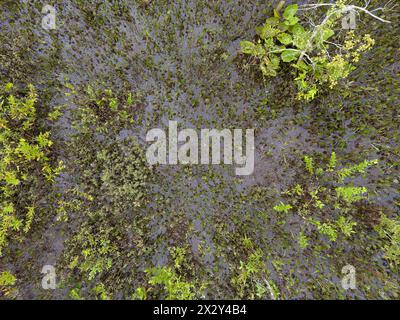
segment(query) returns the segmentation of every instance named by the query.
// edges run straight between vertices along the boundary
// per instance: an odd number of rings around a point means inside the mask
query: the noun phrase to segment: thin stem
[[[379,17],[375,15],[370,11],[369,11],[366,9],[361,7],[350,5],[352,6],[347,6],[349,9],[350,10],[354,8],[354,9],[362,11],[366,13],[376,19],[382,22],[387,23],[391,23],[391,21],[386,20]]]
[[[368,4],[369,6],[369,2],[368,0],[365,7],[361,7],[353,5],[349,5],[344,7],[346,8],[342,11],[353,11],[353,9],[357,10],[362,11],[367,14],[380,21],[386,23],[391,23],[391,21],[386,20],[379,17],[372,13],[373,12],[380,10],[385,10],[382,7],[375,9],[371,11],[367,10]],[[336,4],[327,3],[324,3],[320,4],[305,4],[302,6],[306,8],[303,10],[308,10],[315,9],[320,7],[329,6],[333,6]]]
[[[319,31],[329,20],[331,16],[337,13],[342,13],[350,11],[361,11],[371,16],[379,21],[386,23],[392,23],[389,21],[381,18],[377,16],[370,11],[365,8],[357,6],[349,5],[334,11],[327,15],[320,25],[316,26],[314,31],[311,36],[307,44],[305,49],[303,50],[299,60],[300,61],[302,60],[306,53],[311,47],[313,43],[314,39],[317,35]],[[321,4],[306,4],[302,6],[307,8],[305,10],[315,9],[315,8],[327,6],[331,7],[337,4],[323,3]],[[366,6],[368,6],[369,2],[366,2]],[[377,10],[382,8],[378,8]]]

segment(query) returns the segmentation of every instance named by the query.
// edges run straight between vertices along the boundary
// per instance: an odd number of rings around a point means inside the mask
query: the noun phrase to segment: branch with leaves
[[[381,7],[371,11],[367,10],[368,3],[363,7],[352,5],[346,5],[342,0],[332,4],[325,3],[304,5],[300,9],[297,4],[290,5],[285,8],[282,15],[279,9],[275,9],[273,17],[267,19],[264,24],[256,29],[257,35],[256,41],[241,41],[241,48],[242,53],[252,56],[258,64],[264,77],[275,77],[285,64],[289,64],[293,69],[294,80],[298,89],[298,99],[313,100],[318,92],[324,85],[332,89],[340,80],[346,78],[355,67],[352,63],[357,63],[360,59],[362,54],[372,48],[375,42],[369,34],[357,34],[352,30],[347,30],[345,36],[339,38],[335,30],[346,14],[350,12],[363,12],[383,23],[391,22],[377,16],[374,12],[385,9]],[[298,15],[299,9],[305,11],[324,7],[328,8],[321,22],[317,25],[308,23],[303,25]]]

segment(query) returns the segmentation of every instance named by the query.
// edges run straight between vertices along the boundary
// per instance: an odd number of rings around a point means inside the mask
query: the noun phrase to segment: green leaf
[[[333,30],[328,28],[326,29],[324,29],[323,34],[323,38],[325,42],[327,40],[335,34]]]
[[[266,23],[263,26],[256,28],[256,31],[258,35],[259,35],[261,39],[265,40],[269,38],[271,38],[282,32],[280,30],[271,26],[270,24]]]
[[[0,286],[4,286],[3,287],[7,286],[11,286],[15,285],[16,279],[9,271],[5,271],[0,274]]]
[[[258,57],[262,57],[266,52],[262,45],[261,44],[257,44],[257,45],[251,42],[247,41],[243,41],[239,44],[241,45],[241,49],[243,53],[253,55]]]
[[[277,55],[271,54],[270,53],[269,57],[272,65],[274,69],[278,69],[280,64],[280,59]]]
[[[269,63],[270,64],[265,63],[261,63],[260,66],[260,68],[264,76],[269,77],[273,77],[277,76],[277,73],[273,66]]]
[[[304,234],[302,231],[299,236],[299,244],[301,249],[303,249],[307,248],[309,244],[308,239]]]
[[[2,209],[2,212],[5,214],[9,214],[14,212],[14,205],[11,203],[6,204]]]
[[[286,33],[282,33],[277,36],[277,38],[282,44],[287,45],[292,43],[292,39],[291,35]]]
[[[4,87],[6,92],[10,92],[13,87],[13,83],[7,83]]]
[[[133,104],[132,92],[131,94],[130,92],[127,98],[127,102],[128,106],[134,105]]]
[[[272,25],[270,26],[275,26],[279,25],[280,19],[276,17],[271,17],[267,19],[266,18],[265,24]]]
[[[298,48],[298,49],[303,50],[305,49],[308,43],[309,37],[310,37],[310,33],[304,30],[304,28],[299,25],[296,25],[299,27],[294,28],[293,31],[293,45]]]
[[[5,179],[6,183],[14,186],[19,185],[20,181],[19,180],[16,176],[15,172],[8,171],[10,172],[6,172]]]
[[[118,107],[118,103],[117,99],[113,98],[111,98],[109,103],[109,107],[114,111],[117,111]]]
[[[291,17],[289,18],[286,20],[285,20],[284,24],[288,26],[292,26],[297,24],[299,20],[299,18],[295,17]]]
[[[270,49],[274,47],[274,42],[273,38],[269,38],[264,41],[264,45],[267,49],[272,51],[274,49]]]
[[[249,41],[241,41],[241,43],[240,44],[242,53],[247,54],[253,54],[255,48],[255,44]]]
[[[280,204],[273,207],[274,210],[278,212],[282,212],[286,213],[290,212],[288,211],[293,208],[290,204],[284,204],[282,201]]]
[[[281,57],[282,61],[287,62],[291,62],[295,60],[296,60],[299,55],[299,53],[298,51],[290,50],[286,50],[282,52]]]
[[[254,49],[253,53],[251,53],[255,56],[260,58],[266,54],[266,50],[264,48],[261,44],[257,44]]]
[[[304,28],[304,27],[299,24],[296,24],[292,26],[291,25],[290,29],[293,34],[294,35],[301,36],[305,36],[306,32]]]
[[[294,4],[287,6],[283,14],[284,18],[288,19],[292,17],[297,13],[298,9],[299,8],[297,4]]]

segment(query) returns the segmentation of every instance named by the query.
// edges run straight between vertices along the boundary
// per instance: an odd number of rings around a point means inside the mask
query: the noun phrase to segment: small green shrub
[[[9,271],[5,271],[0,274],[0,287],[12,286],[15,284],[16,280],[16,279]]]
[[[241,41],[241,52],[252,57],[252,61],[258,65],[264,77],[276,77],[285,66],[290,67],[293,79],[297,86],[299,99],[312,100],[320,89],[325,86],[331,89],[337,85],[340,80],[348,77],[351,71],[355,69],[354,64],[360,60],[363,53],[371,49],[375,42],[369,34],[359,35],[352,30],[348,31],[344,37],[339,37],[335,31],[337,26],[341,21],[345,13],[349,11],[365,11],[358,7],[345,4],[345,1],[337,1],[336,3],[324,6],[329,8],[320,24],[315,26],[303,23],[297,14],[299,8],[297,4],[292,4],[286,7],[282,15],[275,9],[274,16],[267,19],[264,24],[256,29],[257,37],[256,41]]]
[[[199,276],[195,272],[194,267],[190,259],[190,251],[189,246],[185,246],[181,247],[170,247],[169,250],[171,259],[168,265],[149,268],[145,270],[145,282],[142,286],[138,287],[131,298],[140,300],[151,299],[184,300],[197,299],[203,296],[203,293],[208,284],[201,281]]]
[[[68,266],[71,269],[78,268],[82,273],[86,274],[89,281],[94,279],[98,275],[109,270],[112,266],[113,262],[113,257],[117,257],[118,253],[112,228],[105,229],[103,228],[97,228],[93,226],[86,225],[81,228],[79,233],[72,238],[70,246],[74,245],[79,248],[80,254],[73,257]]]

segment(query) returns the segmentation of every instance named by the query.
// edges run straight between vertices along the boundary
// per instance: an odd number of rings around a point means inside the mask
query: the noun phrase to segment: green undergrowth
[[[351,217],[351,213],[357,210],[356,203],[362,200],[368,200],[368,189],[364,186],[356,186],[351,180],[358,176],[365,175],[369,167],[378,163],[378,160],[367,160],[355,165],[338,167],[336,153],[333,152],[328,163],[323,166],[316,166],[314,159],[308,156],[304,156],[305,174],[306,179],[301,183],[297,183],[282,193],[283,201],[275,206],[274,209],[277,213],[286,214],[295,213],[299,215],[304,223],[303,229],[299,235],[299,239],[300,247],[304,249],[308,246],[307,234],[314,232],[326,237],[331,241],[336,241],[340,235],[344,237],[351,237],[357,224]]]
[[[23,94],[17,92],[10,82],[1,88],[0,105],[1,110],[0,121],[0,138],[1,148],[0,177],[1,191],[0,200],[1,204],[0,219],[0,254],[7,245],[9,238],[22,241],[31,228],[35,220],[35,216],[45,188],[53,183],[63,168],[62,161],[56,163],[52,147],[53,143],[50,131],[45,131],[37,116],[38,98],[35,88],[31,85],[27,87],[27,91]]]
[[[196,274],[190,257],[191,253],[187,245],[180,247],[169,247],[170,261],[169,265],[149,268],[145,270],[146,275],[145,279],[146,283],[142,286],[137,288],[132,298],[141,300],[148,299],[185,300],[201,299],[205,297],[204,294],[208,284],[207,282],[202,282]]]
[[[130,130],[140,109],[141,100],[138,95],[131,93],[118,94],[108,89],[102,90],[94,89],[90,86],[80,91],[67,84],[69,90],[67,95],[77,102],[76,108],[71,111],[74,131],[66,146],[68,153],[68,160],[67,172],[74,177],[71,187],[58,200],[58,220],[69,221],[76,225],[72,235],[66,242],[63,258],[65,262],[64,275],[65,284],[70,287],[70,296],[75,299],[95,298],[104,299],[114,298],[119,294],[128,297],[134,293],[134,288],[146,274],[142,268],[148,265],[152,252],[149,236],[148,225],[153,217],[145,211],[148,201],[148,185],[152,180],[152,168],[148,167],[142,150],[134,136],[121,137],[121,130]]]
[[[31,229],[35,227],[37,222],[42,220],[46,210],[42,203],[47,193],[51,192],[56,178],[63,169],[63,161],[57,161],[54,151],[51,134],[38,116],[38,108],[43,106],[34,87],[30,85],[25,89],[19,91],[12,83],[7,83],[0,88],[0,220],[0,256],[9,252],[8,245],[15,242],[22,243],[29,235]],[[16,278],[7,270],[0,270],[2,272],[0,287],[0,292],[8,294],[7,286],[14,285]]]

